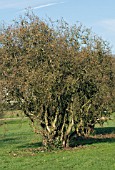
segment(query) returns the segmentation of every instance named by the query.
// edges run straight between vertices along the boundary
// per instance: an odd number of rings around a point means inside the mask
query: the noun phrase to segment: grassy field
[[[41,138],[34,133],[27,119],[13,119],[9,120],[1,120],[0,123],[0,170],[42,170],[42,169],[47,170],[65,170],[63,169],[70,170],[114,170],[115,168],[115,126],[114,128],[115,122],[115,118],[107,123],[105,123],[103,128],[98,126],[96,129],[95,135],[89,138],[76,141],[76,145],[77,147],[54,151],[50,152],[42,151],[40,149],[42,145]]]

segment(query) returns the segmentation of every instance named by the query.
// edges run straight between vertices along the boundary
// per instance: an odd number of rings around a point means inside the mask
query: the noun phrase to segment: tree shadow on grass
[[[84,137],[73,137],[70,141],[70,147],[75,147],[79,146],[88,145],[96,143],[104,143],[106,142],[111,143],[115,142],[115,127],[102,127],[100,128],[95,128],[95,134],[90,136]],[[39,142],[35,143],[28,143],[24,145],[18,146],[18,148],[25,149],[33,149],[42,148],[43,146],[42,142]]]
[[[0,147],[3,147],[1,146],[8,144],[6,145],[17,144],[19,143],[19,138],[17,137],[15,138],[8,138],[0,139]]]
[[[24,149],[28,149],[29,148],[33,149],[36,148],[34,149],[39,148],[43,146],[42,143],[43,142],[38,142],[36,143],[28,143],[24,145],[18,146],[18,148]]]
[[[95,133],[96,135],[103,134],[101,135],[110,134],[115,134],[115,127],[98,127],[100,128],[95,128]]]
[[[88,145],[96,143],[107,143],[105,142],[110,143],[114,143],[115,141],[115,127],[105,127],[103,128],[95,128],[95,133],[96,134],[85,137],[73,137],[70,141],[70,147],[75,147],[79,146]]]

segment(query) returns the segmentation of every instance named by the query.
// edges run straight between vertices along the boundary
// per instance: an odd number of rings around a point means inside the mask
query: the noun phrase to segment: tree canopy
[[[0,49],[0,75],[2,82],[1,90],[4,94],[6,101],[15,101],[18,103],[18,107],[23,110],[25,114],[29,117],[32,122],[36,132],[41,134],[43,138],[43,144],[47,146],[61,146],[66,147],[69,143],[72,132],[75,132],[77,136],[81,136],[89,134],[99,118],[105,115],[109,116],[112,110],[114,99],[113,95],[114,79],[112,69],[112,61],[111,52],[108,43],[104,41],[99,37],[91,32],[91,30],[84,27],[80,24],[70,26],[63,20],[56,22],[45,22],[41,20],[33,14],[27,13],[24,18],[20,18],[20,20],[14,22],[14,24],[5,29],[0,35],[1,48]]]

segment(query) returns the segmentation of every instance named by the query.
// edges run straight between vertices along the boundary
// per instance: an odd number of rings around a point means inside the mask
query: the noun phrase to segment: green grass
[[[103,170],[115,170],[115,140],[114,129],[115,119],[110,121],[105,124],[103,128],[98,126],[96,129],[96,135],[86,139],[81,139],[75,142],[78,147],[70,148],[63,150],[51,151],[53,152],[40,151],[41,143],[41,138],[34,133],[31,128],[27,119],[19,119],[17,120],[9,120],[5,122],[7,123],[2,122],[0,126],[0,170],[43,170],[41,169],[48,170]]]

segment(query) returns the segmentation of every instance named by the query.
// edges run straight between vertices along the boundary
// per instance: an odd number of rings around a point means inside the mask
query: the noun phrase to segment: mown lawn
[[[89,138],[76,141],[76,147],[63,150],[59,150],[50,152],[42,151],[40,150],[41,146],[41,138],[34,133],[31,128],[27,119],[20,119],[16,120],[9,120],[0,122],[0,170],[42,170],[42,169],[47,170],[65,170],[63,169],[70,170],[114,170],[115,168],[115,126],[114,128],[115,123],[115,119],[110,121],[105,124],[103,128],[98,126],[96,129],[96,135],[92,136]]]

